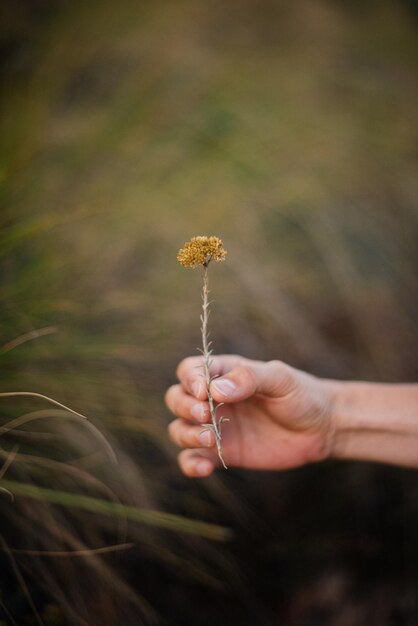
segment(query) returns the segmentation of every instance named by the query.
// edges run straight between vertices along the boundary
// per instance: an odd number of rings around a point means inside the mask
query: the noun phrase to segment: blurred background
[[[2,0],[1,9],[2,92],[0,105],[1,259],[1,392],[30,391],[49,396],[88,416],[89,423],[34,397],[0,397],[1,476],[14,494],[1,493],[0,623],[108,626],[140,624],[262,626],[412,626],[418,624],[418,488],[416,472],[371,464],[330,462],[281,473],[259,473],[232,469],[200,481],[183,478],[176,464],[177,451],[167,438],[166,427],[171,418],[163,403],[164,390],[175,381],[175,365],[199,346],[200,275],[176,264],[177,249],[192,236],[201,234],[222,236],[229,255],[212,273],[214,350],[261,359],[281,359],[320,376],[387,381],[414,381],[418,375],[417,204],[417,4],[408,1],[270,0],[251,1],[147,0]],[[86,511],[86,496],[96,503]]]

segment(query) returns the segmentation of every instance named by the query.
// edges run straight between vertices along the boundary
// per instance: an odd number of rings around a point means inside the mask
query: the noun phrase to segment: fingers
[[[210,416],[208,403],[199,401],[194,397],[186,393],[180,385],[174,385],[168,389],[165,396],[166,403],[171,412],[178,417],[202,423],[206,423],[210,420]]]
[[[195,425],[185,419],[179,418],[170,423],[168,427],[169,438],[178,446],[186,449],[181,452],[178,456],[178,462],[181,470],[186,476],[193,477],[202,477],[209,476],[220,464],[215,451],[215,435],[209,430],[204,428],[204,424]]]
[[[266,362],[251,360],[235,355],[220,355],[212,358],[211,375],[216,378],[211,384],[210,389],[215,401],[228,403],[242,401],[257,393],[273,397],[282,397],[291,391],[297,383],[298,377],[298,371],[284,363],[277,360]],[[207,396],[205,386],[202,369],[203,362],[202,357],[189,357],[181,361],[177,369],[177,375],[183,388],[199,400],[205,400]]]
[[[215,445],[215,437],[213,433],[202,425],[194,425],[181,418],[171,422],[168,427],[168,432],[171,439],[174,443],[180,447],[187,448],[191,448],[210,447]]]
[[[239,365],[223,376],[215,379],[211,384],[210,389],[212,395],[216,402],[233,403],[241,401],[251,397],[256,394],[260,394],[272,397],[282,397],[291,391],[296,384],[297,378],[297,371],[280,361],[271,361],[266,363],[248,360],[245,365]]]
[[[212,450],[203,450],[199,451],[193,450],[183,450],[178,457],[178,462],[181,470],[187,477],[205,477],[211,475],[220,464],[219,461]]]
[[[167,390],[165,399],[168,407],[178,418],[169,423],[168,430],[170,439],[178,446],[186,449],[179,453],[178,460],[181,471],[188,477],[200,477],[209,476],[220,465],[215,446],[215,437],[212,431],[204,427],[210,420],[210,415],[208,403],[199,401],[194,397],[185,392],[181,385],[174,385]]]
[[[236,402],[253,396],[256,392],[259,378],[256,374],[255,368],[245,365],[238,365],[224,376],[215,379],[210,386],[210,390],[213,397],[217,402]]]
[[[201,400],[205,400],[207,396],[203,374],[203,357],[196,356],[183,359],[178,366],[176,374],[183,388],[195,397]],[[212,377],[224,374],[232,369],[241,362],[246,360],[238,355],[220,355],[212,357],[211,372]]]

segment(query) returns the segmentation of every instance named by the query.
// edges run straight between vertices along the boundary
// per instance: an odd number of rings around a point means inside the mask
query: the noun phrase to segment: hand
[[[333,415],[334,394],[332,381],[321,380],[278,361],[265,362],[250,360],[239,356],[222,355],[213,357],[212,376],[218,376],[211,382],[210,391],[215,401],[225,403],[218,411],[218,418],[225,415],[231,421],[222,423],[222,451],[227,466],[266,470],[288,469],[327,458],[332,450],[334,434]],[[180,383],[169,388],[166,394],[167,407],[178,417],[168,427],[170,437],[179,446],[185,448],[179,455],[180,469],[188,476],[208,476],[221,464],[216,451],[214,433],[204,429],[204,423],[211,423],[206,391],[201,369],[202,357],[188,357],[180,363],[176,373]]]

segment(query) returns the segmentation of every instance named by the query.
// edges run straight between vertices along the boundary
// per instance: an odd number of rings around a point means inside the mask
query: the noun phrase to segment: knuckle
[[[188,448],[187,439],[187,430],[182,420],[178,419],[171,422],[168,426],[168,431],[171,439],[175,444],[181,448]]]
[[[174,420],[169,423],[167,428],[170,439],[174,441],[175,440],[177,439],[177,432],[178,424],[178,420]]]
[[[181,471],[187,475],[189,473],[191,464],[190,455],[188,450],[184,450],[179,453],[178,458],[178,463],[181,470]]]
[[[280,371],[284,368],[287,367],[284,362],[281,361],[277,359],[267,361],[265,365],[269,368],[276,371]]]
[[[184,426],[183,425],[178,434],[178,442],[181,447],[185,448],[189,447],[188,442],[187,430],[186,430]]]
[[[178,365],[176,371],[176,375],[179,380],[181,380],[187,375],[185,374],[189,375],[190,371],[194,366],[196,358],[197,357],[185,357]]]
[[[246,386],[256,386],[256,376],[253,370],[250,366],[246,365],[240,365],[237,369],[239,373],[239,378],[242,383]]]
[[[165,398],[166,404],[169,409],[172,413],[178,417],[183,418],[190,419],[190,400],[187,395],[182,389],[179,385],[175,385],[167,391]]]
[[[172,385],[166,390],[164,398],[166,405],[170,407],[172,404],[173,397],[175,393],[177,386],[178,385]]]
[[[180,447],[187,448],[191,447],[190,440],[191,439],[189,429],[186,425],[182,419],[177,419],[170,423],[168,428],[171,440]]]
[[[278,360],[271,360],[265,364],[268,369],[274,377],[277,382],[277,390],[282,393],[289,393],[294,388],[295,384],[295,380],[292,368],[288,365],[282,361]]]

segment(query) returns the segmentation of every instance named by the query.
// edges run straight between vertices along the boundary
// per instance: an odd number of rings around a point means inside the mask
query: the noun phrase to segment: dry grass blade
[[[67,411],[84,419],[88,419],[84,415],[51,398],[42,394],[34,392],[19,391],[21,392],[4,392],[0,393],[0,397],[13,397],[24,396],[35,397],[43,399]]]
[[[22,549],[16,549],[8,547],[7,551],[13,554],[19,554],[29,556],[34,556],[57,557],[61,558],[92,557],[98,555],[107,554],[127,550],[135,547],[136,543],[125,543],[121,544],[118,544],[96,548],[80,550],[67,550],[57,551]],[[1,548],[5,551],[7,549]]]
[[[7,454],[4,464],[0,471],[0,479],[2,479],[13,462],[16,457],[19,448],[20,447],[16,446]]]
[[[54,326],[49,326],[47,327],[31,331],[17,337],[5,344],[0,348],[0,353],[6,353],[27,342],[45,336],[56,333],[58,329]]]
[[[0,427],[0,436],[5,434],[29,422],[50,417],[64,417],[68,419],[73,419],[82,418],[81,422],[101,443],[110,459],[115,463],[117,463],[117,457],[112,447],[104,435],[89,421],[82,415],[65,407],[65,411],[70,410],[71,414],[69,415],[65,412],[61,414],[56,412],[52,413],[48,412],[39,411],[26,414],[8,422]]]

